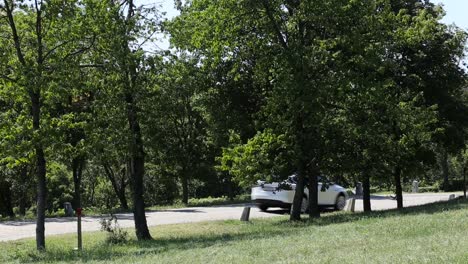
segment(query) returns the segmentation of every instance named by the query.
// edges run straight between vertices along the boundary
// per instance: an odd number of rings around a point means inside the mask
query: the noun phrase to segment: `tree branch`
[[[20,40],[18,35],[16,26],[13,15],[13,7],[10,7],[10,6],[7,0],[4,0],[5,9],[7,14],[8,19],[8,23],[10,26],[12,33],[15,47],[18,59],[23,66],[26,66],[26,61],[25,61],[23,53],[22,53]]]
[[[84,53],[86,51],[91,49],[94,45],[96,38],[96,36],[93,36],[93,38],[90,44],[87,46],[70,53],[66,54],[62,59],[64,61],[71,57],[76,56],[76,55]]]
[[[9,77],[8,76],[4,74],[0,74],[0,78],[6,79],[7,80],[11,82],[17,82],[18,80],[17,78],[13,78]]]
[[[273,15],[271,8],[269,4],[269,0],[263,0],[262,2],[268,17],[270,21],[273,25],[275,32],[282,47],[286,50],[288,49],[288,45],[285,39],[284,38],[280,28],[278,24],[274,18]]]
[[[36,16],[36,28],[37,48],[37,56],[38,54],[37,60],[38,66],[41,67],[44,61],[43,51],[42,34],[42,0],[41,1],[40,8],[37,0],[35,0]]]

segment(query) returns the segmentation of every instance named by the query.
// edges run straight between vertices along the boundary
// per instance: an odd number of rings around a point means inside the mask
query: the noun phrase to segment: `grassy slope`
[[[48,253],[41,255],[33,250],[35,245],[33,240],[25,240],[0,244],[0,262],[80,262],[99,263],[103,262],[124,263],[468,263],[468,201],[452,201],[452,202],[429,205],[397,211],[352,214],[340,213],[326,214],[320,220],[290,223],[285,216],[262,220],[255,220],[250,223],[242,223],[238,221],[228,221],[162,226],[151,229],[155,240],[150,242],[137,242],[132,239],[127,245],[115,246],[108,246],[103,243],[104,233],[88,233],[84,234],[85,250],[81,256],[71,250],[74,246],[75,236],[69,235],[48,238]]]

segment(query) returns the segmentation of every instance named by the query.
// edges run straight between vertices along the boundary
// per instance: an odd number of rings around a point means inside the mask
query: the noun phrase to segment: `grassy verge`
[[[0,244],[0,263],[22,263],[26,262],[69,263],[83,262],[92,263],[256,263],[468,263],[468,202],[464,199],[404,209],[400,211],[395,210],[367,213],[337,213],[325,214],[321,219],[291,223],[283,216],[244,223],[237,221],[226,221],[160,226],[152,228],[153,241],[139,242],[132,237],[130,241],[122,245],[108,245],[104,243],[105,233],[84,233],[84,251],[80,253],[73,251],[76,238],[72,235],[49,237],[47,241],[48,249],[46,253],[37,253],[34,249],[35,244],[33,240],[24,240]]]
[[[153,206],[146,208],[149,210],[168,209],[172,208],[195,207],[203,207],[221,205],[226,205],[246,203],[251,201],[250,194],[241,195],[235,196],[232,200],[227,197],[220,197],[212,198],[214,197],[200,198],[193,198],[189,199],[187,206],[180,201],[179,201],[171,205]]]

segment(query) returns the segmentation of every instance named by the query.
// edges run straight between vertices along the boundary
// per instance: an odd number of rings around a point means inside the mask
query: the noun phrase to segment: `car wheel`
[[[264,212],[267,211],[268,208],[269,207],[263,204],[259,204],[261,205],[258,205],[258,208],[262,211]]]
[[[343,194],[339,194],[336,199],[335,208],[337,210],[343,210],[345,208],[346,204],[346,199],[344,195]]]
[[[301,213],[308,213],[309,208],[308,207],[308,201],[307,197],[303,197],[302,203],[301,206]]]

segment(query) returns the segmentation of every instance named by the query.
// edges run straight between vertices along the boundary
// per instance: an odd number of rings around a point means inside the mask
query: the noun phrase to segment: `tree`
[[[72,61],[86,50],[89,44],[89,40],[79,34],[75,34],[81,25],[77,20],[82,18],[78,1],[59,2],[55,1],[33,1],[29,2],[21,1],[4,0],[0,7],[0,12],[6,15],[6,21],[2,28],[7,27],[9,32],[6,38],[2,38],[4,54],[8,55],[7,60],[2,62],[2,67],[4,87],[18,90],[9,94],[16,97],[23,105],[21,114],[29,117],[31,122],[24,122],[19,125],[27,125],[22,128],[28,132],[35,159],[35,172],[37,184],[37,207],[36,240],[37,250],[45,250],[44,226],[46,205],[46,151],[51,142],[46,140],[45,136],[51,124],[43,118],[48,117],[47,110],[48,104],[59,98],[52,96],[59,94],[56,89],[60,87],[56,82],[55,77],[67,67],[62,67]]]
[[[438,21],[443,16],[443,10],[439,7],[424,1],[393,1],[389,6],[392,14],[386,18],[392,20],[385,23],[394,29],[389,29],[389,40],[387,47],[390,56],[387,56],[387,60],[393,69],[388,72],[394,80],[395,88],[392,94],[396,102],[413,102],[418,112],[413,114],[409,108],[406,116],[393,118],[393,138],[401,147],[405,140],[405,129],[410,128],[405,125],[410,124],[413,132],[418,132],[424,139],[428,136],[434,141],[443,141],[445,145],[460,146],[459,142],[464,129],[459,129],[466,124],[466,110],[461,107],[459,97],[466,80],[466,73],[460,66],[459,61],[463,56],[464,44],[466,40],[466,34],[459,30],[450,28]],[[394,154],[399,153],[398,158],[395,162],[394,173],[397,192],[398,208],[402,207],[401,187],[400,178],[401,171],[410,169],[415,163],[407,156],[410,152],[401,155],[402,148],[396,146]],[[421,127],[407,122],[409,117],[423,115],[424,108],[435,113],[437,122],[431,122],[425,125],[430,129],[423,133]],[[409,149],[405,148],[414,152],[411,156],[415,157],[414,146]],[[452,139],[446,140],[440,139],[447,136]],[[419,144],[424,142],[416,139],[415,143]],[[416,100],[410,99],[420,97]],[[405,104],[406,108],[410,104]],[[431,132],[429,136],[426,132]]]
[[[212,164],[210,153],[210,146],[206,119],[201,98],[206,87],[205,80],[196,64],[198,60],[183,54],[178,57],[173,57],[168,62],[161,65],[162,69],[155,81],[156,87],[154,95],[145,107],[148,118],[147,122],[149,139],[156,149],[152,152],[158,156],[159,164],[166,164],[166,167],[171,168],[179,176],[182,186],[182,202],[188,205],[189,191],[189,181],[195,178],[204,164]]]
[[[274,128],[276,134],[287,134],[294,142],[291,146],[295,153],[294,164],[299,177],[296,192],[291,219],[300,219],[300,205],[303,199],[304,178],[310,174],[310,192],[309,203],[311,207],[310,216],[315,217],[320,215],[317,203],[317,176],[320,170],[321,150],[318,139],[322,138],[321,127],[314,125],[321,123],[321,116],[326,110],[323,103],[328,94],[329,89],[335,85],[339,70],[333,67],[334,63],[330,51],[337,46],[337,38],[344,41],[349,36],[356,35],[356,27],[351,25],[359,24],[361,14],[366,8],[364,3],[336,1],[315,2],[289,1],[224,1],[213,3],[206,1],[193,1],[182,9],[181,15],[174,20],[171,32],[175,43],[182,47],[201,52],[209,58],[207,61],[216,63],[232,56],[243,50],[248,50],[257,54],[256,71],[258,77],[262,76],[271,83],[272,90],[268,94],[269,100],[263,110],[266,121],[264,126]]]
[[[100,22],[96,30],[100,33],[98,41],[99,45],[94,58],[95,64],[103,65],[99,76],[108,83],[100,83],[101,89],[107,89],[107,95],[103,100],[107,102],[105,106],[113,107],[121,116],[124,112],[128,129],[124,133],[127,141],[125,144],[128,149],[129,159],[129,173],[131,181],[133,200],[133,210],[137,239],[142,240],[151,239],[146,220],[145,211],[143,178],[145,174],[145,158],[144,143],[141,126],[139,102],[145,88],[143,84],[145,67],[145,58],[142,46],[151,39],[156,29],[157,15],[151,12],[156,10],[136,6],[133,0],[125,0],[120,3],[116,1],[104,1],[96,4],[94,11]],[[113,87],[101,87],[111,85]]]

